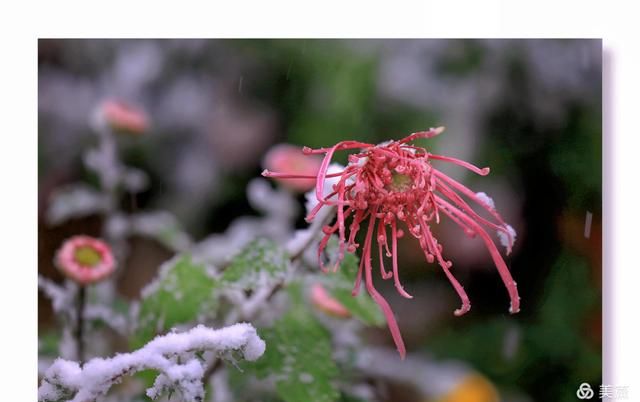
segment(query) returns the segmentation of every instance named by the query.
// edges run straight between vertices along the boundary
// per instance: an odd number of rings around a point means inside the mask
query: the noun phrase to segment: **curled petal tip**
[[[470,311],[471,306],[470,304],[466,304],[462,306],[461,307],[461,308],[455,310],[454,313],[455,316],[461,316],[465,314],[469,311]]]
[[[413,299],[413,296],[407,293],[402,286],[396,285],[396,288],[399,294],[403,297],[409,299]]]
[[[511,314],[515,314],[519,312],[520,310],[520,297],[519,297],[516,292],[516,296],[512,298],[511,303],[510,301],[509,311]],[[514,281],[513,285],[515,289],[516,284]]]
[[[442,126],[436,128],[434,128],[433,131],[436,135],[438,135],[445,131],[446,127]]]
[[[481,169],[480,172],[481,175],[484,176],[489,174],[491,169],[489,168],[491,167],[485,167]]]
[[[322,272],[325,274],[328,274],[329,272],[329,268],[327,268],[321,260],[320,253],[318,256],[318,264],[321,271]]]
[[[268,169],[264,169],[261,173],[262,176],[264,177],[268,177],[269,173],[270,173]]]

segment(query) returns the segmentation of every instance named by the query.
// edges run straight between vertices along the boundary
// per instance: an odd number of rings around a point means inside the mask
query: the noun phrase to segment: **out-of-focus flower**
[[[312,304],[320,310],[332,316],[343,318],[347,318],[351,316],[350,312],[338,301],[330,295],[328,293],[324,287],[320,284],[312,284],[310,295]]]
[[[461,315],[470,310],[470,301],[463,288],[450,271],[452,264],[442,256],[443,249],[431,231],[431,225],[439,223],[442,214],[458,224],[470,238],[478,235],[484,242],[508,291],[511,300],[510,313],[519,312],[519,298],[516,285],[497,247],[485,228],[494,229],[509,254],[515,239],[515,230],[505,223],[495,209],[493,202],[486,194],[474,192],[432,166],[432,161],[445,161],[461,166],[483,176],[489,174],[489,168],[479,168],[459,159],[433,154],[423,148],[409,144],[415,139],[433,137],[443,132],[444,126],[426,131],[414,133],[398,141],[390,141],[377,145],[353,141],[343,141],[329,148],[313,149],[304,147],[303,152],[308,155],[325,154],[317,175],[301,175],[264,171],[263,176],[278,178],[309,178],[317,180],[315,191],[318,204],[307,214],[306,221],[312,221],[324,206],[337,207],[337,221],[323,228],[324,236],[318,248],[319,265],[326,272],[321,258],[331,236],[337,233],[339,238],[338,258],[334,267],[335,272],[347,251],[354,252],[360,245],[355,240],[361,224],[368,218],[368,225],[353,293],[358,294],[364,274],[366,289],[385,314],[389,328],[400,355],[404,358],[406,351],[394,314],[387,302],[374,286],[371,260],[373,239],[377,241],[381,276],[385,279],[393,278],[396,289],[403,297],[412,298],[404,289],[399,278],[397,259],[397,239],[404,236],[404,230],[399,227],[401,223],[409,233],[418,240],[428,262],[438,262],[462,301],[462,305],[454,314]],[[327,172],[335,151],[359,149],[357,153],[349,155],[349,164],[340,172]],[[392,258],[392,271],[387,271],[384,266],[384,256]],[[484,216],[475,211],[463,196],[485,211]],[[338,180],[327,190],[325,180],[329,178]],[[351,217],[348,236],[346,221]]]
[[[143,134],[149,129],[149,121],[145,112],[141,109],[137,107],[119,100],[109,99],[102,102],[98,110],[98,117],[100,121],[110,127],[113,131],[131,134]]]
[[[296,192],[305,192],[313,188],[316,182],[315,178],[322,163],[322,159],[318,157],[309,157],[305,155],[299,147],[288,144],[279,144],[272,147],[265,156],[263,163],[265,169],[272,171],[288,172],[293,176],[309,176],[312,178],[301,178],[293,177],[288,179],[284,177],[276,178],[276,181],[286,188]]]
[[[110,246],[103,241],[89,236],[79,235],[70,238],[66,240],[58,251],[55,260],[56,266],[68,277],[82,285],[87,285],[98,282],[107,277],[115,271],[115,262]]]
[[[493,384],[483,377],[477,374],[472,374],[465,377],[458,383],[445,395],[438,399],[439,402],[496,402],[500,400],[499,394]]]

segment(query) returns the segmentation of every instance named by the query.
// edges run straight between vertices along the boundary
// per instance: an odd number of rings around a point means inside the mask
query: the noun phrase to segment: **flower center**
[[[405,192],[411,189],[413,182],[412,178],[406,175],[394,172],[391,176],[391,182],[386,186],[388,190],[395,192]]]
[[[101,254],[93,248],[88,246],[82,246],[78,247],[74,254],[74,257],[77,263],[84,266],[92,267],[100,263],[102,259]]]

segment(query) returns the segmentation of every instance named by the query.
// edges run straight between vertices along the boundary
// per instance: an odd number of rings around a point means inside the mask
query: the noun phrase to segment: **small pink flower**
[[[148,130],[149,126],[148,118],[143,110],[120,100],[110,99],[104,101],[100,106],[99,110],[101,117],[110,128],[117,132],[121,132],[133,134],[142,134]]]
[[[295,176],[299,175],[308,176],[312,178],[292,178],[288,179],[282,178],[276,178],[276,181],[285,187],[296,192],[305,192],[313,188],[316,182],[315,178],[322,162],[322,158],[306,156],[299,147],[288,144],[279,144],[272,147],[267,153],[264,159],[263,165],[267,170],[288,172]]]
[[[343,318],[347,318],[351,316],[351,314],[341,303],[331,296],[328,293],[321,284],[314,284],[311,288],[311,303],[320,310],[332,316]]]
[[[115,269],[115,261],[110,247],[103,241],[89,236],[79,235],[67,239],[57,253],[55,260],[57,267],[68,277],[84,286],[98,282],[109,276]]]
[[[337,207],[337,220],[323,228],[324,235],[317,250],[320,267],[326,271],[321,258],[331,236],[337,233],[339,238],[338,256],[334,272],[342,260],[346,251],[352,252],[361,247],[362,253],[353,293],[357,295],[364,275],[367,291],[382,309],[401,357],[405,356],[406,350],[392,310],[387,302],[374,286],[371,260],[373,244],[377,243],[382,279],[393,279],[396,289],[403,297],[412,298],[404,289],[399,279],[397,241],[407,233],[417,239],[428,262],[437,262],[461,299],[462,305],[454,314],[461,315],[470,310],[470,301],[464,289],[451,273],[452,263],[443,257],[443,248],[432,232],[432,226],[439,223],[443,215],[453,221],[470,237],[478,236],[483,240],[506,287],[511,300],[510,313],[519,312],[519,296],[510,272],[487,229],[495,230],[509,255],[515,239],[515,230],[505,223],[496,210],[490,197],[483,193],[477,193],[439,171],[431,163],[441,161],[456,164],[482,176],[489,174],[489,168],[479,168],[462,160],[430,153],[427,149],[409,144],[417,138],[431,138],[443,132],[444,127],[414,133],[398,141],[390,141],[377,145],[353,141],[343,141],[329,148],[314,149],[304,148],[303,152],[308,155],[325,154],[317,175],[301,175],[264,171],[263,176],[278,178],[310,178],[316,181],[315,195],[318,202],[305,219],[310,222],[324,206]],[[359,150],[349,156],[349,165],[340,171],[329,173],[329,166],[334,153],[342,150]],[[363,222],[369,219],[363,246],[356,242],[356,236]],[[392,259],[392,271],[387,271],[384,265],[385,256]],[[468,200],[486,212],[481,215],[471,206]],[[337,182],[328,189],[324,189],[328,178]]]

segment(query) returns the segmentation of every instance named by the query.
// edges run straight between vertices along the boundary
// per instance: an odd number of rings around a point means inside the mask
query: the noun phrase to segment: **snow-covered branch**
[[[239,351],[246,360],[253,361],[261,357],[265,349],[265,344],[251,324],[241,323],[216,330],[200,325],[184,333],[172,333],[157,337],[140,349],[131,353],[119,354],[112,358],[94,358],[81,367],[77,362],[61,359],[57,359],[46,372],[38,393],[38,402],[56,401],[85,402],[94,401],[107,393],[111,386],[121,381],[122,377],[142,370],[153,369],[160,372],[153,386],[147,390],[147,396],[155,398],[165,391],[176,390],[181,393],[184,401],[202,401],[204,396],[203,376],[205,371],[198,354],[209,350],[220,355],[226,352]]]

